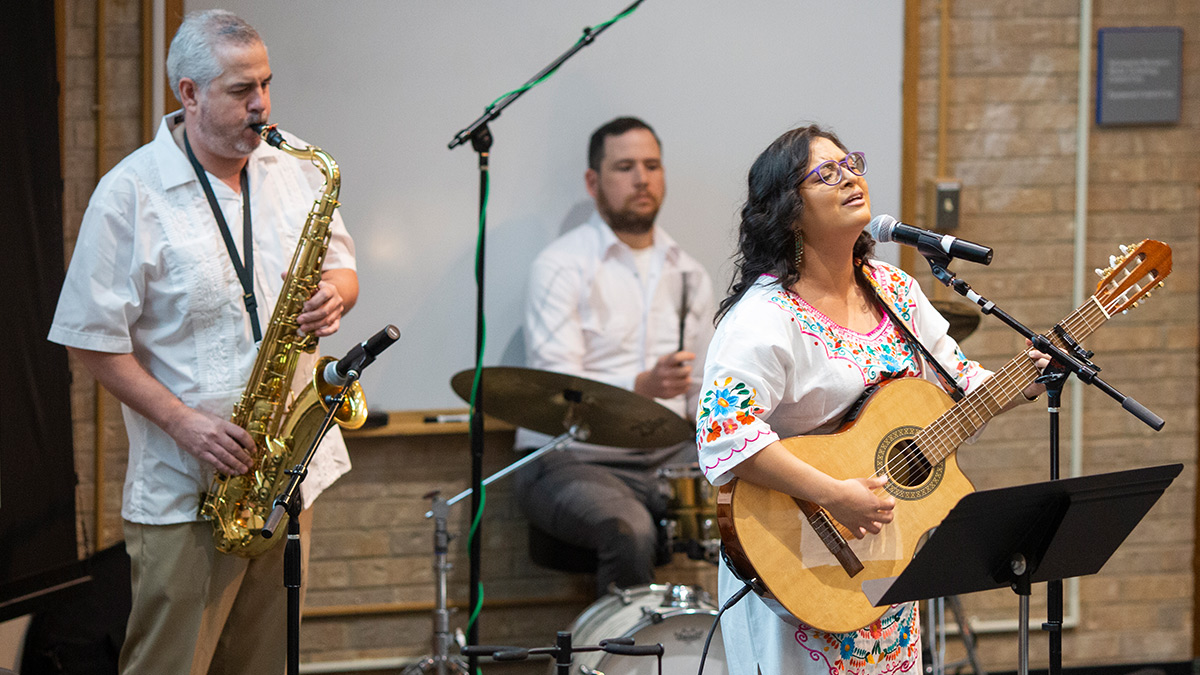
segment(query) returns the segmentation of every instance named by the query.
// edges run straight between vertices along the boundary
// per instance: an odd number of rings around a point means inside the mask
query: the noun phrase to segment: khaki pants
[[[248,559],[217,552],[212,543],[212,527],[207,521],[167,525],[148,525],[124,522],[126,546],[132,561],[132,609],[120,658],[120,672],[124,675],[212,674],[216,675],[284,673],[286,662],[286,590],[283,585],[283,565],[286,540],[286,527],[275,534],[282,540],[270,550],[256,558]],[[306,586],[312,515],[308,508],[300,514],[302,571],[301,600]]]

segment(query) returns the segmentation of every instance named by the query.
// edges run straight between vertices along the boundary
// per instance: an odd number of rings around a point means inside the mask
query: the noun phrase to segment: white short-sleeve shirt
[[[176,145],[171,131],[182,122],[182,112],[165,116],[153,141],[132,153],[101,179],[88,204],[49,335],[51,341],[76,348],[113,353],[132,353],[146,370],[188,406],[228,418],[243,389],[258,354],[240,284],[205,194],[184,152]],[[302,228],[325,179],[316,168],[262,142],[247,163],[254,251],[254,284],[260,325],[266,330]],[[144,524],[167,524],[197,520],[200,496],[210,487],[212,470],[176,445],[162,429],[126,406],[122,406],[130,445],[122,508],[123,519]],[[306,505],[349,468],[349,457],[339,432],[331,431],[312,463],[301,492]],[[355,269],[354,245],[339,215],[335,214],[323,269]],[[240,201],[226,185],[210,179],[236,241],[241,241]],[[301,359],[293,389],[302,387],[317,358],[314,353]],[[303,148],[307,144],[289,136],[289,143]]]

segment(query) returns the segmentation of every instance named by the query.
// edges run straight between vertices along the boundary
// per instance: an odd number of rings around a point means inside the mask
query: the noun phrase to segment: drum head
[[[598,644],[601,639],[631,636],[638,645],[663,644],[663,675],[690,675],[696,672],[708,633],[717,613],[715,606],[703,591],[695,587],[656,584],[627,589],[620,593],[607,595],[586,609],[572,627],[572,643],[579,646]],[[593,671],[600,671],[607,675],[658,675],[657,657],[648,656],[635,657],[596,652],[575,654],[571,675],[585,675]],[[724,648],[719,626],[713,635],[705,665],[705,673],[720,675],[726,673]]]

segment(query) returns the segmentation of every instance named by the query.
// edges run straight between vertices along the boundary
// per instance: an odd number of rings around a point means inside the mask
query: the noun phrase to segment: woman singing
[[[849,151],[834,134],[813,125],[785,132],[758,157],[748,175],[748,198],[742,210],[734,281],[717,314],[718,324],[707,357],[697,420],[700,464],[710,482],[719,485],[736,478],[821,505],[856,538],[871,537],[893,519],[894,498],[886,492],[883,475],[837,480],[784,449],[779,438],[834,432],[866,388],[891,378],[920,377],[950,388],[883,309],[885,302],[960,388],[968,392],[992,374],[964,356],[947,332],[948,322],[934,309],[914,279],[897,268],[870,258],[874,242],[863,228],[872,220],[864,154]],[[784,621],[753,593],[726,612],[721,624],[730,673],[921,673],[920,629],[915,602],[894,606],[872,624],[851,633],[834,634]],[[744,585],[722,564],[718,589],[723,603]],[[1021,392],[1032,401],[1045,387],[1034,383]],[[1049,362],[1043,353],[1028,351],[1040,369]]]

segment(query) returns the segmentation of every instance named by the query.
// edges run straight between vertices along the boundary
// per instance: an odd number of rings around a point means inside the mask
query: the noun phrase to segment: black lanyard
[[[244,165],[240,175],[240,181],[243,204],[243,252],[245,260],[244,265],[238,254],[230,231],[206,173],[204,169],[195,156],[185,131],[183,135],[187,154],[202,186],[225,243],[230,258],[242,286],[244,306],[250,317],[254,340],[257,344],[262,338],[253,281],[253,246],[248,171]]]

